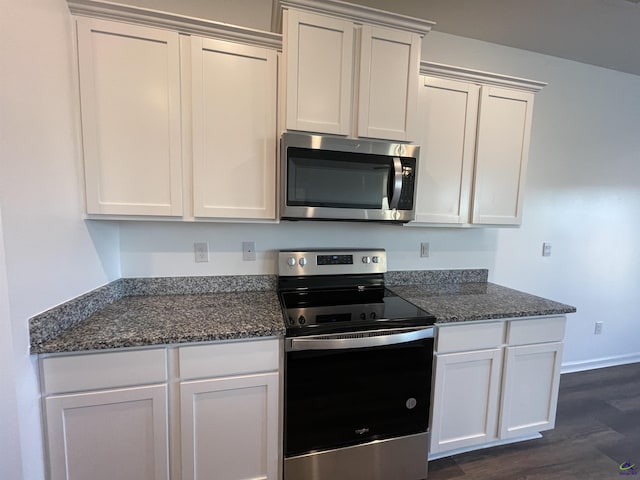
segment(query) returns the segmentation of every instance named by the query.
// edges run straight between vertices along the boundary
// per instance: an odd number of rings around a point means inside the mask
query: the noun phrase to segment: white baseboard
[[[436,453],[429,453],[428,457],[429,461],[460,454],[492,447],[514,443],[541,438],[543,436],[539,433],[534,433],[526,436],[515,438],[500,440],[495,441],[479,445],[475,445]]]
[[[607,367],[616,366],[640,362],[640,353],[626,355],[607,357],[584,361],[562,363],[561,372],[562,374],[567,373],[577,372]]]

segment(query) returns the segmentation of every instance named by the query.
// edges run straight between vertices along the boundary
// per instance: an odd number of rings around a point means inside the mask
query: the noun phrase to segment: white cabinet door
[[[433,399],[431,445],[430,452],[435,453],[489,442],[497,439],[498,413],[502,359],[502,349],[490,349],[478,351],[436,355],[436,374]]]
[[[510,347],[506,349],[505,365],[503,376],[503,395],[500,419],[500,438],[511,438],[554,428],[559,384],[562,353],[562,342]]]
[[[283,22],[283,43],[285,51],[287,76],[286,81],[286,128],[290,130],[300,130],[333,134],[348,135],[350,132],[353,74],[354,26],[352,22],[290,9],[285,11]]]
[[[419,130],[418,143],[421,147],[418,169],[418,184],[416,204],[416,222],[463,224],[469,222],[469,210],[471,198],[479,92],[480,88],[474,84],[452,80],[421,76],[419,95]]]
[[[276,479],[278,470],[278,373],[267,373],[254,375],[182,382],[180,386],[181,392],[182,464],[182,480],[206,479],[227,480],[256,479]]]
[[[481,90],[477,145],[473,205],[473,224],[520,224],[521,218],[524,181],[529,149],[533,102],[533,94],[503,88],[483,86]]]
[[[418,86],[421,39],[418,34],[363,24],[362,30],[358,103],[359,107],[357,136],[403,141],[415,140],[416,129]]]
[[[192,61],[194,216],[200,217],[274,219],[276,195],[276,131],[277,55],[274,50],[236,44],[218,40],[192,37]]]
[[[163,385],[52,396],[45,398],[47,439],[49,454],[50,480],[166,480],[168,476],[167,395],[167,387]]]
[[[87,212],[91,214],[120,214],[178,216],[182,214],[179,37],[176,32],[86,18],[77,18],[77,27],[83,143],[85,166]]]

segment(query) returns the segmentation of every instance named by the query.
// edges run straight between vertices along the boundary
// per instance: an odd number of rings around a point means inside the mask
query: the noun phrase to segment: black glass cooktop
[[[435,320],[434,316],[383,288],[361,289],[336,289],[281,292],[280,297],[286,315],[288,336],[297,336],[327,333],[422,326],[432,325]]]

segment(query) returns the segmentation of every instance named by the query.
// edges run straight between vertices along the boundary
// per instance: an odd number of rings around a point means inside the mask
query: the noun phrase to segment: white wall
[[[565,366],[590,366],[590,362],[640,360],[640,347],[627,339],[640,338],[640,304],[633,299],[640,284],[640,267],[633,243],[640,235],[635,219],[640,218],[640,166],[637,162],[640,140],[637,134],[637,121],[640,108],[640,77],[493,44],[432,32],[424,40],[423,59],[545,81],[550,84],[536,95],[523,224],[520,228],[442,229],[335,223],[288,222],[277,225],[122,223],[121,230],[122,276],[142,276],[256,273],[275,273],[275,250],[284,248],[350,246],[374,246],[388,249],[389,269],[489,268],[491,281],[576,306],[579,312],[569,316],[564,357]],[[208,241],[212,252],[210,264],[194,264],[192,248],[195,241]],[[241,261],[241,241],[255,239],[258,252],[257,262]],[[431,242],[431,258],[419,258],[419,242]],[[553,242],[552,257],[541,257],[542,241]],[[593,335],[594,321],[605,321],[602,336]]]
[[[20,443],[16,441],[19,437],[18,412],[16,393],[14,386],[16,381],[12,330],[11,328],[4,242],[2,223],[1,204],[0,207],[0,385],[4,388],[0,398],[0,479],[20,479],[22,475],[21,450]]]
[[[213,20],[265,31],[269,31],[271,27],[272,0],[178,0],[127,0],[119,3],[123,3],[153,10],[166,11],[182,15]]]
[[[12,371],[2,375],[0,388],[8,400],[13,395],[17,400],[18,430],[11,428],[12,435],[0,437],[0,452],[13,452],[21,448],[24,480],[42,480],[43,476],[39,395],[34,361],[28,350],[28,318],[40,312],[119,277],[118,225],[110,223],[86,222],[82,220],[83,210],[80,159],[76,148],[77,128],[77,101],[74,91],[72,61],[72,26],[65,0],[0,0],[0,67],[2,84],[0,90],[0,183],[10,318],[10,325],[2,321],[0,335],[12,339],[13,361],[8,364]],[[1,476],[6,479],[17,480],[20,476]]]
[[[455,229],[429,230],[391,225],[368,224],[344,222],[283,222],[278,225],[250,225],[213,223],[167,224],[155,222],[123,222],[121,229],[121,247],[122,273],[123,277],[156,276],[215,275],[276,273],[276,260],[277,250],[322,247],[385,247],[388,251],[388,268],[394,270],[449,268],[488,268],[495,263],[496,229]],[[209,242],[210,263],[194,263],[193,242]],[[256,240],[257,258],[255,262],[242,260],[241,242]],[[419,246],[421,241],[429,241],[433,254],[431,258],[419,258]]]

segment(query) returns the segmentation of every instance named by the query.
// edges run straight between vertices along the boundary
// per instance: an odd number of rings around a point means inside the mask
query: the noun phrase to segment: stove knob
[[[295,319],[294,321],[293,317],[288,317],[289,323],[291,325],[295,325]]]
[[[377,316],[375,312],[371,312],[370,314],[370,318],[372,319],[376,319]]]
[[[300,315],[298,319],[299,326],[300,325],[304,325],[306,322],[306,318],[304,316]]]
[[[289,257],[287,260],[287,262],[288,266],[293,267],[296,265],[296,259],[293,257]]]
[[[305,257],[301,257],[298,262],[301,267],[304,267],[307,263],[307,259]]]
[[[365,320],[366,318],[366,313],[361,313],[360,315],[360,319]]]
[[[372,258],[372,262],[376,264],[379,263],[380,259],[378,256],[373,256]]]
[[[369,256],[365,256],[363,257],[362,258],[362,263],[368,264],[371,263],[371,258]]]

